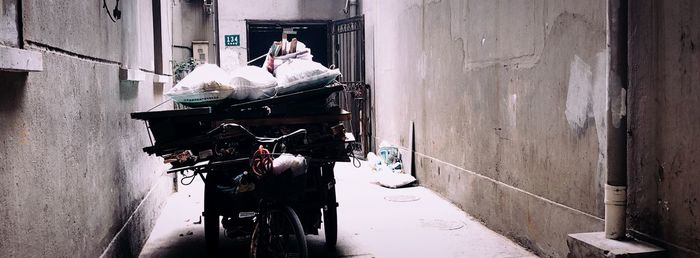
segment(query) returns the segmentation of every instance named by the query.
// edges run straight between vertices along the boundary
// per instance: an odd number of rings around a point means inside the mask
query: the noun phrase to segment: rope
[[[350,145],[349,143],[347,150],[352,162],[353,166],[357,168],[359,168],[361,167],[361,163],[359,159],[355,156],[354,151],[356,150],[360,150],[361,146],[357,143],[351,143]]]
[[[254,59],[247,62],[247,64],[250,64],[262,58],[267,56],[269,54],[267,53],[264,54]]]
[[[268,173],[272,172],[273,162],[273,157],[271,153],[261,145],[260,145],[257,151],[253,155],[251,167],[254,174],[255,174],[259,177]]]
[[[189,185],[194,181],[197,174],[197,172],[195,171],[190,175],[186,174],[185,171],[182,171],[181,174],[183,177],[181,178],[180,183],[183,185]],[[189,180],[189,181],[186,180],[190,179]]]

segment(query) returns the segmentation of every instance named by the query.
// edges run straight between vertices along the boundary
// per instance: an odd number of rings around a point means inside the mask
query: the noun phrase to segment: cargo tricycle
[[[343,89],[343,85],[333,84],[319,88],[266,99],[235,103],[226,103],[213,107],[201,107],[172,110],[131,113],[131,118],[145,121],[152,144],[142,149],[148,154],[160,156],[173,166],[167,173],[178,173],[185,184],[200,177],[204,182],[204,210],[202,214],[207,248],[210,256],[217,254],[221,224],[227,237],[250,240],[250,257],[307,257],[305,234],[318,234],[322,225],[327,246],[334,247],[337,239],[337,206],[334,173],[335,162],[350,161],[351,151],[349,147],[354,141],[353,135],[345,131],[343,121],[351,120],[351,114],[333,105],[332,96]]]

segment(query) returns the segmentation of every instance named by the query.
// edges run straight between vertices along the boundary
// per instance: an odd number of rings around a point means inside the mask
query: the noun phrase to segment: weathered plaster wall
[[[135,14],[125,11],[121,20],[113,23],[102,8],[102,1],[73,1],[53,4],[38,0],[23,2],[23,11],[25,48],[42,52],[44,71],[33,73],[0,73],[0,162],[0,216],[3,220],[0,230],[2,257],[98,257],[103,254],[108,257],[132,257],[138,254],[154,223],[161,206],[171,190],[171,178],[162,174],[166,168],[158,158],[148,156],[140,150],[149,143],[144,123],[129,119],[129,113],[147,109],[164,100],[160,93],[170,85],[154,84],[150,72],[144,81],[136,83],[120,83],[119,72],[122,50],[122,35],[124,19]],[[152,34],[145,33],[140,37],[150,37],[150,46],[142,45],[144,57],[153,56]],[[146,70],[153,64],[142,57],[143,65],[139,68]],[[111,9],[115,1],[107,1]],[[149,13],[144,19],[153,19]]]
[[[629,226],[638,234],[648,237],[669,249],[672,257],[700,257],[700,187],[699,157],[700,153],[700,111],[700,91],[697,84],[700,79],[700,56],[698,48],[700,41],[700,18],[696,17],[700,10],[700,4],[696,1],[630,1],[630,53],[629,124],[630,136],[628,144],[629,160]]]
[[[603,203],[602,188],[607,170],[608,89],[607,6],[606,1],[555,1],[537,0],[499,1],[481,0],[405,1],[366,1],[361,2],[367,25],[368,58],[368,77],[373,83],[376,140],[408,148],[410,120],[415,122],[416,167],[419,181],[424,185],[436,190],[491,227],[518,241],[544,256],[566,256],[566,234],[602,230]]]
[[[19,47],[19,38],[17,22],[18,15],[17,0],[0,0],[0,46]]]
[[[247,56],[246,19],[267,20],[329,20],[342,19],[347,15],[342,12],[345,4],[345,0],[297,0],[293,1],[285,0],[257,0],[253,6],[249,1],[235,0],[225,1],[219,0],[219,41],[223,43],[220,45],[221,67],[227,70],[231,70],[238,66],[247,64]],[[235,34],[240,35],[240,46],[224,46],[224,35]]]
[[[216,64],[217,60],[217,52],[215,27],[214,18],[215,14],[205,14],[202,0],[169,0],[170,4],[167,8],[171,8],[173,15],[180,18],[172,20],[172,26],[173,44],[178,46],[191,47],[193,41],[209,41],[209,62]],[[192,53],[188,50],[184,48],[179,47],[174,49],[173,54],[175,62],[181,62],[191,57]],[[229,2],[225,0],[221,0],[220,3]]]

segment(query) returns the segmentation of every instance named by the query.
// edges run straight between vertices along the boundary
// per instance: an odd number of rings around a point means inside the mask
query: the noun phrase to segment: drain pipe
[[[609,102],[608,123],[608,131],[607,164],[608,170],[604,196],[605,208],[605,234],[607,239],[624,239],[626,235],[627,174],[627,137],[626,104],[626,91],[628,83],[627,50],[628,15],[627,0],[608,0],[608,42],[610,57],[610,73],[608,79],[608,96]]]

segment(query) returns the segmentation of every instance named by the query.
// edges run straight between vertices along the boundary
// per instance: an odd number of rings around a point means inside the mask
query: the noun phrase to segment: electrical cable
[[[183,172],[182,170],[181,174],[183,177],[182,179],[181,177],[180,183],[183,185],[189,185],[194,181],[197,174],[197,171],[192,171],[194,172],[190,175],[187,175],[184,170]],[[189,181],[186,181],[186,179],[189,179]]]
[[[347,146],[349,147],[346,149],[354,167],[359,168],[361,167],[361,161],[355,156],[354,151],[357,150],[361,150],[361,146],[357,143],[351,143]]]
[[[103,7],[106,11],[109,17],[112,21],[116,23],[116,19],[117,20],[121,18],[121,12],[118,8],[119,0],[116,1],[115,6],[111,14],[107,5],[106,0],[103,0]]]

